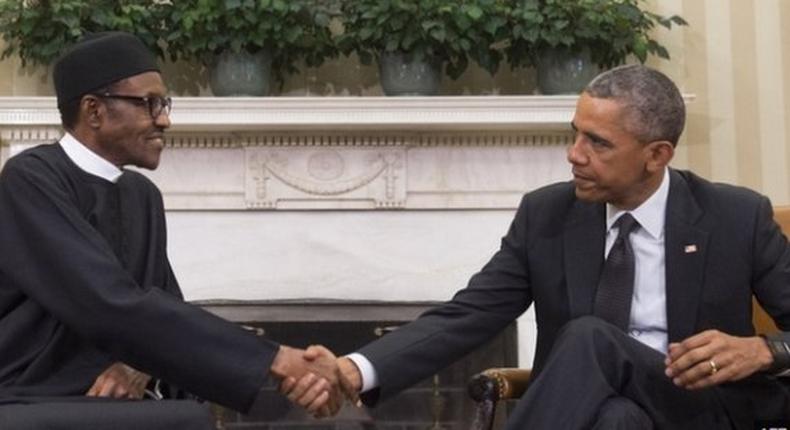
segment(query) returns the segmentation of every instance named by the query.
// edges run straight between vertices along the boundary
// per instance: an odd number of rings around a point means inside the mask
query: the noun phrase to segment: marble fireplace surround
[[[292,303],[418,302],[447,300],[488,260],[505,232],[523,193],[542,185],[571,177],[564,152],[572,137],[569,125],[575,106],[576,96],[488,96],[480,97],[377,97],[175,98],[167,144],[160,166],[155,172],[145,172],[162,190],[168,217],[170,259],[188,300],[240,300],[290,304],[284,309],[296,309],[293,318],[311,319],[310,314]],[[0,163],[27,147],[57,139],[61,132],[53,97],[0,97]],[[531,311],[518,321],[519,361],[528,366],[533,356],[534,317]],[[355,309],[341,306],[329,309]]]

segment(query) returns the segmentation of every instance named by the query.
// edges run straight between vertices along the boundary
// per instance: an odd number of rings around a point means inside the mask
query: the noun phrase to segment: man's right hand
[[[271,370],[274,375],[281,378],[280,391],[294,403],[305,408],[308,412],[318,417],[335,415],[343,405],[343,378],[338,369],[336,358],[328,349],[320,346],[312,346],[305,350],[288,347],[283,345],[272,363]]]
[[[331,364],[333,376],[328,378],[318,378],[313,374],[307,374],[300,378],[288,377],[283,380],[280,387],[281,393],[285,395],[294,403],[305,408],[309,412],[317,417],[334,416],[342,406],[344,398],[359,406],[359,392],[361,388],[361,376],[356,366],[346,357],[338,358],[330,351],[324,347],[315,345],[308,348],[304,353],[303,357],[310,362],[323,362],[327,364],[326,360],[331,360]],[[327,383],[331,386],[328,390]]]

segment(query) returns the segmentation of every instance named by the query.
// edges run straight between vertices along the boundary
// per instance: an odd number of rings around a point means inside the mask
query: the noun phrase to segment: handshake
[[[346,357],[337,358],[331,351],[321,345],[313,345],[304,350],[282,345],[271,365],[271,373],[280,379],[280,392],[288,398],[291,402],[304,408],[316,418],[334,416],[341,408],[345,399],[356,405],[360,405],[359,395],[362,385],[361,375],[356,365]]]

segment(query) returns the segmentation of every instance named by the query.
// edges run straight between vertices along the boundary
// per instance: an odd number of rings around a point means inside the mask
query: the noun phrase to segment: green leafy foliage
[[[496,72],[501,58],[501,52],[495,48],[496,37],[507,23],[502,0],[347,0],[342,2],[340,15],[344,29],[337,39],[338,48],[347,55],[355,51],[363,64],[369,64],[384,51],[398,51],[411,53],[416,59],[430,58],[444,63],[446,72],[453,80],[460,76],[467,67],[471,58],[492,74]]]
[[[282,81],[284,74],[297,73],[296,63],[301,60],[309,67],[319,66],[326,59],[338,55],[329,27],[331,12],[329,3],[317,0],[175,0],[162,9],[165,32],[163,36],[169,56],[174,60],[181,58],[198,61],[209,65],[218,53],[229,50],[236,52],[246,51],[253,54],[264,49],[272,53],[273,60],[272,67],[278,79]]]
[[[679,16],[665,17],[639,8],[641,0],[0,0],[0,32],[6,44],[0,59],[17,53],[24,64],[49,64],[67,46],[89,32],[119,30],[136,34],[159,56],[190,60],[210,65],[215,55],[226,50],[256,52],[265,48],[272,53],[274,72],[281,83],[285,73],[296,73],[298,62],[314,68],[341,52],[347,55],[355,51],[363,63],[369,64],[384,51],[409,52],[418,59],[429,58],[443,63],[447,74],[454,79],[461,75],[472,59],[493,75],[504,56],[513,67],[534,65],[541,51],[551,47],[562,47],[574,50],[589,49],[594,62],[605,67],[621,64],[631,54],[644,63],[649,54],[669,59],[667,49],[650,36],[657,24],[666,28],[688,24]],[[335,18],[342,23],[343,31],[333,39],[330,24]]]
[[[74,43],[86,33],[115,30],[131,32],[141,38],[147,46],[160,56],[164,54],[157,43],[161,29],[161,23],[157,17],[153,1],[107,0],[0,0],[0,31],[6,46],[0,58],[6,58],[17,53],[24,65],[47,65],[57,57],[64,48]]]
[[[594,62],[606,68],[624,63],[628,55],[633,55],[643,64],[650,54],[669,59],[669,51],[650,36],[657,23],[669,29],[674,25],[687,25],[686,21],[676,15],[665,17],[639,8],[641,0],[524,0],[508,11],[509,18],[508,33],[503,37],[508,42],[505,50],[508,61],[513,67],[534,65],[540,52],[548,48],[561,47],[573,50],[589,49]]]
[[[308,66],[318,66],[327,58],[336,56],[337,52],[329,28],[331,13],[329,2],[320,0],[36,0],[0,0],[0,31],[7,45],[2,54],[2,59],[17,53],[24,65],[28,63],[46,65],[53,61],[61,51],[87,33],[112,30],[126,31],[137,35],[160,57],[167,55],[174,60],[182,58],[209,64],[215,55],[226,50],[255,52],[267,48],[273,55],[273,69],[278,79],[282,80],[284,74],[297,72],[296,63],[302,60]]]

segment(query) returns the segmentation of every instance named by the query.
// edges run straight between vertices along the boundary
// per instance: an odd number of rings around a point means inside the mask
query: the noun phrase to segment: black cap
[[[101,32],[87,35],[64,52],[56,62],[52,71],[58,106],[122,79],[150,71],[159,71],[155,57],[145,45],[134,35],[122,32]]]

